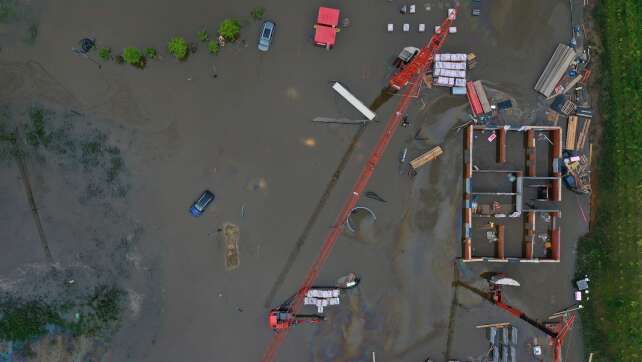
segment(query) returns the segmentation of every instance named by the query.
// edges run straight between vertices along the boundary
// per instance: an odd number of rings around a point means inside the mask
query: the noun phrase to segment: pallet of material
[[[569,116],[567,123],[567,134],[565,146],[566,149],[573,150],[575,149],[575,140],[578,120],[578,116]]]
[[[410,164],[414,170],[417,170],[418,168],[435,159],[443,153],[441,146],[437,146],[425,153],[410,161]]]

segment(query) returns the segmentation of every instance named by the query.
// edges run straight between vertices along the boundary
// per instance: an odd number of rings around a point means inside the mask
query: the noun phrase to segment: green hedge
[[[582,313],[582,320],[587,353],[596,352],[593,361],[642,361],[642,146],[642,7],[639,0],[602,0],[595,13],[599,23],[604,50],[601,56],[601,85],[600,102],[603,125],[602,148],[598,162],[597,215],[596,222],[588,236],[579,242],[578,275],[589,274],[592,281],[590,299]]]

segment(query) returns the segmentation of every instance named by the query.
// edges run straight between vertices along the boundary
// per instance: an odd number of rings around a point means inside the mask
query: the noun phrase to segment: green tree
[[[220,47],[217,41],[213,40],[208,42],[208,49],[210,53],[215,55],[219,53],[220,49]]]
[[[106,47],[99,49],[99,57],[104,60],[108,60],[111,59],[112,54],[111,53],[111,48]]]
[[[202,42],[206,42],[209,40],[209,36],[207,31],[204,29],[198,32],[197,33],[197,38]]]
[[[131,47],[130,47],[123,49],[123,53],[122,55],[125,62],[131,65],[137,66],[139,67],[143,65],[143,57],[142,53],[139,49]]]
[[[169,53],[175,56],[178,60],[182,60],[186,58],[188,54],[188,45],[185,39],[181,37],[173,37],[168,44],[168,49]]]
[[[241,26],[238,20],[233,19],[225,19],[219,26],[218,32],[222,36],[228,41],[233,41],[237,39],[240,33]]]
[[[157,58],[158,54],[157,53],[157,49],[150,47],[144,49],[145,54],[148,58],[153,59]]]
[[[251,17],[258,21],[263,19],[265,12],[265,8],[260,6],[255,8],[251,11]]]

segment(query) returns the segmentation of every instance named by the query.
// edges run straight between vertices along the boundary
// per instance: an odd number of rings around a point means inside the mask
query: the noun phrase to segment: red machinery
[[[292,298],[290,299],[278,307],[271,310],[268,319],[270,327],[276,332],[278,333],[291,327],[296,325],[305,323],[316,324],[324,320],[324,316],[313,314],[307,315],[291,313],[290,304]]]
[[[316,45],[322,46],[328,49],[334,46],[336,39],[336,34],[339,30],[338,27],[340,15],[340,10],[326,7],[320,7],[318,13],[317,22],[315,26],[315,33],[314,40]]]
[[[561,362],[561,357],[562,353],[561,349],[566,336],[572,327],[576,318],[575,314],[571,314],[568,318],[562,322],[557,322],[552,325],[548,325],[542,324],[530,318],[522,311],[503,302],[502,293],[502,286],[491,281],[490,283],[490,296],[489,300],[500,308],[506,311],[512,315],[521,319],[542,331],[546,334],[553,340],[554,350],[554,362]]]
[[[441,31],[433,36],[416,57],[390,80],[391,89],[399,90],[406,85],[411,84],[405,90],[397,107],[387,123],[383,133],[371,153],[358,178],[349,196],[331,228],[329,233],[322,245],[320,253],[308,272],[302,285],[287,308],[287,312],[294,316],[302,306],[304,297],[316,279],[322,267],[329,256],[337,239],[342,232],[344,224],[368,183],[374,171],[400,123],[405,116],[408,108],[412,100],[411,95],[416,94],[421,82],[421,78],[432,63],[435,54],[441,47],[448,34],[448,29],[454,20],[457,10],[453,10],[441,25]],[[286,327],[279,330],[264,353],[262,361],[266,362],[273,361],[278,348],[283,341],[289,330],[289,326],[297,323],[290,324],[285,321],[280,324]],[[335,16],[338,22],[338,11]]]

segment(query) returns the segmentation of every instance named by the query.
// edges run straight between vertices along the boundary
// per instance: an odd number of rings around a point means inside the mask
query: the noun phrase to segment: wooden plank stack
[[[590,119],[586,119],[584,123],[581,131],[578,138],[577,146],[576,150],[583,150],[588,137],[590,124],[591,120]]]
[[[575,140],[578,120],[578,116],[569,116],[567,124],[567,134],[565,146],[566,149],[574,150],[575,148]]]

